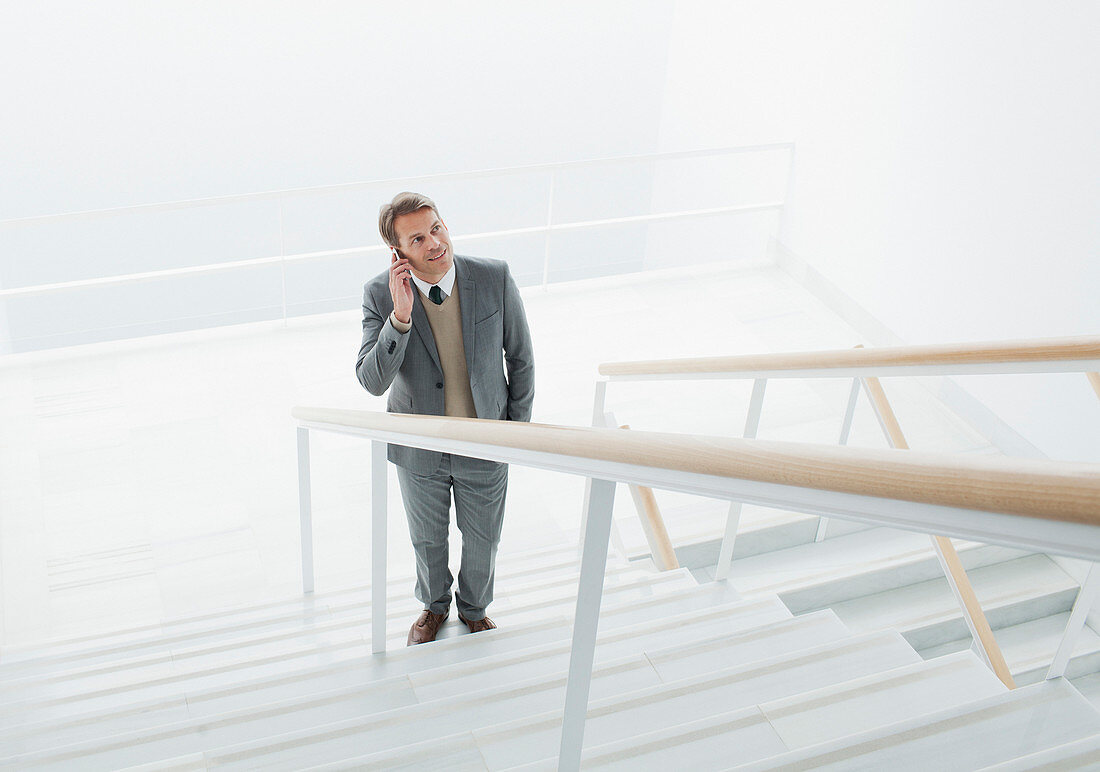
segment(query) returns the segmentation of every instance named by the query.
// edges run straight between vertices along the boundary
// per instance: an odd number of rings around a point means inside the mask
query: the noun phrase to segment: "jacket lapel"
[[[468,265],[462,260],[456,256],[456,281],[459,285],[460,289],[459,295],[463,344],[468,373],[472,376],[474,372],[474,331],[476,304],[476,283],[468,274]]]
[[[411,317],[412,326],[420,337],[431,358],[441,373],[442,370],[436,345],[432,331],[417,288],[410,280],[410,284],[413,284],[413,307]]]

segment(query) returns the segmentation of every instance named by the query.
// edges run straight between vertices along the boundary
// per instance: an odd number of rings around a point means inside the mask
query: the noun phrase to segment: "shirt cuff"
[[[407,323],[398,321],[392,311],[389,318],[390,323],[398,332],[403,334],[408,332],[411,328],[411,322]]]

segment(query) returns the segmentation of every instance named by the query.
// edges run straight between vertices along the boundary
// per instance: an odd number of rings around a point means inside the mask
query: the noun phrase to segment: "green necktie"
[[[434,285],[430,288],[429,295],[431,301],[438,305],[443,304],[444,296],[438,285]]]

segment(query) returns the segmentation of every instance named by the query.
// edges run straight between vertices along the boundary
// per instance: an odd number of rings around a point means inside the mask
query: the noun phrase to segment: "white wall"
[[[641,14],[632,3],[616,1],[574,7],[486,0],[471,2],[294,2],[262,0],[179,0],[172,2],[46,2],[0,5],[0,67],[6,120],[0,162],[6,173],[0,206],[4,218],[153,201],[652,150],[662,94],[652,86],[664,78],[669,3],[649,3]]]
[[[1098,333],[1100,325],[1100,89],[1100,4],[1093,2],[719,2],[683,0],[676,5],[661,133],[662,149],[788,136],[799,143],[789,206],[780,241],[904,340],[913,343]],[[1100,460],[1100,406],[1082,378],[1030,377],[968,379],[962,383],[1033,444],[1052,457]]]
[[[452,2],[212,0],[61,2],[0,3],[0,98],[4,131],[0,151],[0,220],[179,199],[653,151],[657,142],[671,0],[638,5],[622,0],[556,5],[488,0]],[[274,205],[228,207],[0,228],[0,289],[275,255],[280,249],[279,214]],[[161,282],[96,294],[83,291],[3,304],[14,337],[32,347],[279,316],[281,280],[277,269],[167,285]],[[377,206],[398,191],[389,186],[352,195],[292,202],[283,213],[283,240],[289,253],[375,244]],[[459,242],[462,232],[545,222],[547,180],[526,180],[520,194],[507,184],[431,188]],[[291,308],[300,314],[353,306],[363,281],[384,267],[358,258],[288,275]],[[475,253],[511,257],[541,270],[543,244],[477,244]],[[595,263],[583,255],[578,263],[561,266],[562,278],[572,278]],[[645,181],[631,180],[643,207],[649,201]],[[617,200],[580,184],[576,194]],[[606,245],[586,242],[578,247],[606,256]],[[101,332],[73,334],[72,320]]]

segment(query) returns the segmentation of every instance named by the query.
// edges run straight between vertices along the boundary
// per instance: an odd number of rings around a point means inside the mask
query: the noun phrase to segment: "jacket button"
[[[442,389],[444,385],[442,382],[437,382],[436,384],[436,388],[438,389]]]

